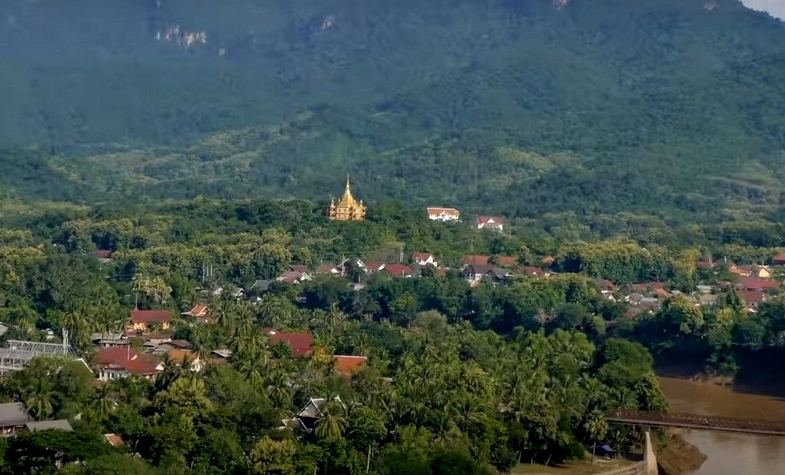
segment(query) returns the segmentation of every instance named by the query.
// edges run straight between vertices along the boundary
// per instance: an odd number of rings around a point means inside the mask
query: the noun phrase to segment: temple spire
[[[360,221],[364,220],[366,211],[364,203],[356,200],[352,194],[349,174],[346,175],[345,190],[342,197],[337,201],[331,201],[329,215],[331,220],[346,221]]]

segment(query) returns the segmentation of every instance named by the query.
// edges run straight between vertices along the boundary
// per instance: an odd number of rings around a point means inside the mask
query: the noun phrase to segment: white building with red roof
[[[433,254],[426,252],[412,252],[412,262],[420,266],[429,266],[438,267],[438,263],[435,258]]]
[[[477,216],[475,222],[477,229],[485,229],[498,231],[500,232],[504,230],[505,222],[504,218],[496,216]]]
[[[140,376],[146,379],[154,379],[165,368],[160,360],[154,356],[146,353],[142,353],[131,347],[108,347],[100,348],[95,356],[95,362],[97,369],[98,379],[102,381],[107,381],[115,379],[128,377],[134,375]]]
[[[454,208],[432,207],[428,207],[427,211],[429,219],[435,221],[449,222],[454,221],[460,221],[460,211]]]

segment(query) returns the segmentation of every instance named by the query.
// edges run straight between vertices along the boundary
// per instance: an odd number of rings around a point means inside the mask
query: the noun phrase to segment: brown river
[[[709,458],[693,475],[768,475],[785,474],[785,437],[760,436],[718,432],[686,430],[683,433],[685,439],[696,447]],[[666,396],[671,411],[730,417],[785,421],[785,398],[743,393],[713,383],[666,377],[659,377],[661,387]]]

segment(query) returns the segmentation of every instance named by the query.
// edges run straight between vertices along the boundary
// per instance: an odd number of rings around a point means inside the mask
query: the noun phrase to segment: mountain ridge
[[[547,212],[670,212],[716,219],[719,214],[742,212],[769,213],[779,210],[785,128],[780,121],[785,95],[777,86],[785,79],[785,26],[766,15],[749,11],[737,0],[704,1],[615,1],[489,0],[481,4],[460,0],[384,2],[237,2],[231,10],[206,1],[120,2],[113,8],[92,0],[67,5],[11,0],[9,18],[1,28],[0,62],[11,86],[0,97],[7,106],[0,114],[0,161],[28,160],[18,173],[32,175],[45,168],[46,190],[21,188],[13,173],[0,180],[7,196],[97,201],[196,197],[294,196],[315,199],[327,197],[347,171],[353,174],[369,200],[408,200],[417,204],[452,201],[528,217]],[[509,160],[510,153],[530,157],[573,157],[540,169]]]

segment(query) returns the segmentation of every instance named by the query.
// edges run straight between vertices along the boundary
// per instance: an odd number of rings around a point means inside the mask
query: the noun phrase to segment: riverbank
[[[511,470],[511,475],[598,475],[626,467],[632,466],[635,462],[630,461],[622,458],[609,459],[595,458],[593,463],[589,460],[571,462],[563,464],[558,464],[554,466],[548,466],[537,464],[521,464]]]
[[[733,376],[721,375],[708,371],[699,358],[687,358],[675,356],[659,356],[654,365],[655,373],[660,377],[683,379],[729,387],[736,393],[766,396],[785,400],[785,368],[780,364],[783,354],[777,351],[764,351],[751,355],[740,355],[740,370]]]

